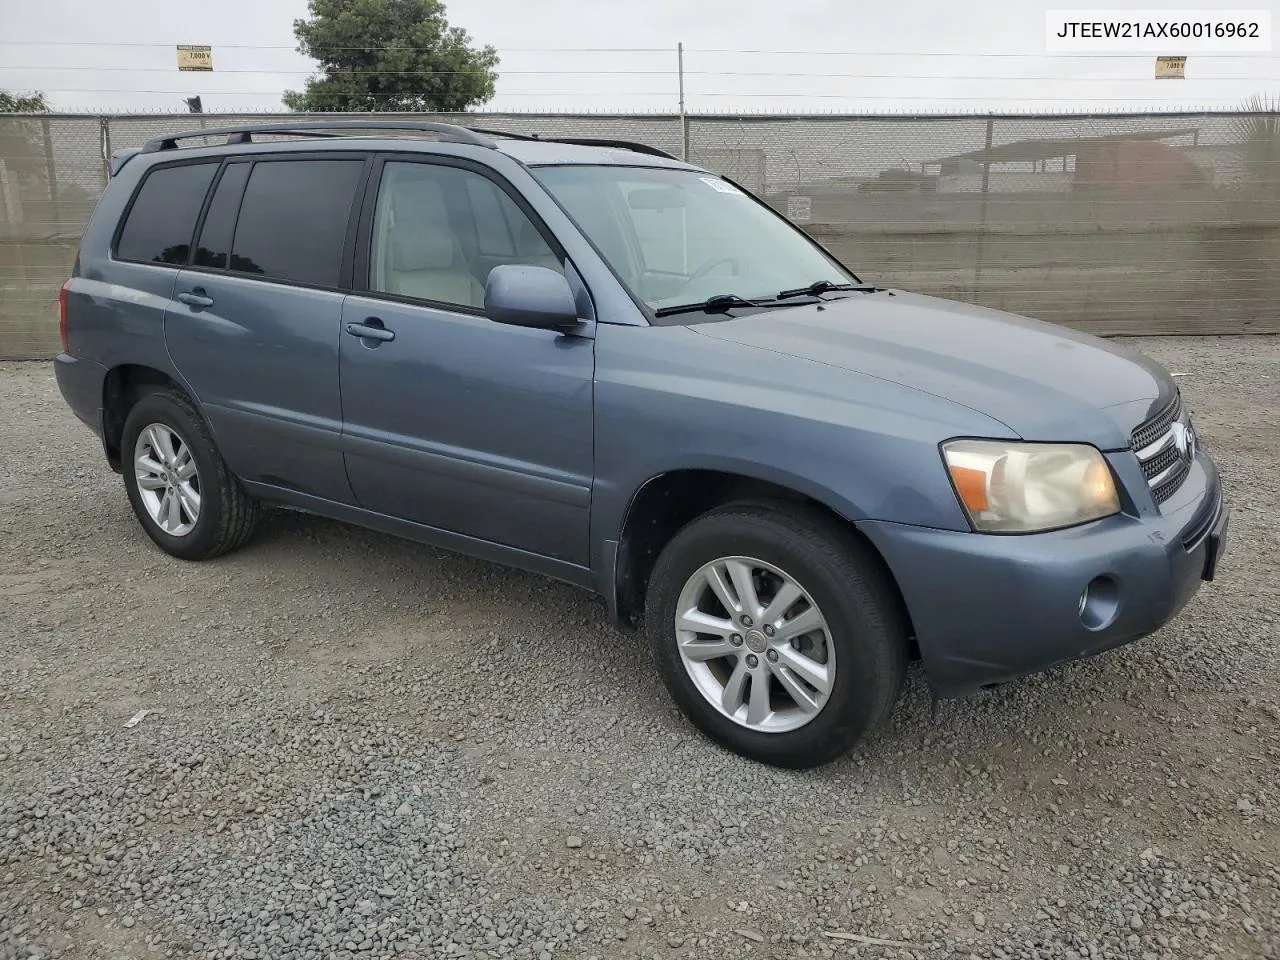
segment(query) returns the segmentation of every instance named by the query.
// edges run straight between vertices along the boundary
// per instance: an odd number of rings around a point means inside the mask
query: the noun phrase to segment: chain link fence
[[[512,114],[398,115],[394,118],[446,120],[516,133],[639,140],[731,177],[758,194],[817,238],[865,280],[978,303],[1106,334],[1280,332],[1280,116],[1273,113],[1157,114],[969,117],[721,116]],[[47,358],[57,351],[56,294],[72,265],[79,236],[105,183],[109,152],[140,145],[154,136],[192,129],[303,118],[296,114],[127,116],[0,115],[0,358]]]

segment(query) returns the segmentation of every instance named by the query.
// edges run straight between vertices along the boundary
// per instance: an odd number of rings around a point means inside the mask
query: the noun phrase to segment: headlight
[[[958,440],[942,445],[944,459],[958,496],[974,528],[982,532],[1026,533],[1070,526],[1112,515],[1120,510],[1113,476],[1102,454],[1093,446],[1078,444],[1049,444],[996,441]]]

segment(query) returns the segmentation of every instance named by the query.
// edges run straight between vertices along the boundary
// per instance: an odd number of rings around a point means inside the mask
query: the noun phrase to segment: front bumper
[[[1125,644],[1154,632],[1174,616],[1193,596],[1203,579],[1212,579],[1222,550],[1228,514],[1215,464],[1201,451],[1169,511],[1140,517],[1123,514],[1067,530],[1021,536],[998,536],[940,530],[876,521],[858,524],[883,555],[904,596],[930,684],[938,696],[953,697]]]

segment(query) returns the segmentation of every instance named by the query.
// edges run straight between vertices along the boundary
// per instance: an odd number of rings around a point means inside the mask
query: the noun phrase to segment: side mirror
[[[494,267],[486,280],[484,304],[486,315],[495,322],[539,329],[568,330],[579,324],[575,299],[565,275],[546,267],[507,264]]]

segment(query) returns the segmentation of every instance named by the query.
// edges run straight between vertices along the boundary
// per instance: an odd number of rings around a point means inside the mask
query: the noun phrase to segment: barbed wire
[[[1027,75],[975,74],[913,74],[889,73],[717,70],[683,70],[685,77],[752,77],[775,78],[1004,81],[1040,80],[1058,82],[1129,82],[1135,80],[1154,80],[1154,77],[1112,76],[1077,76],[1054,74]],[[467,70],[303,70],[260,68],[232,68],[212,71],[221,74],[253,74],[312,77],[318,75],[351,78],[383,76],[468,76],[476,72]],[[595,76],[676,76],[676,69],[649,70],[602,69],[549,69],[545,70],[499,70],[499,76]],[[0,71],[17,71],[22,70],[107,72],[174,73],[174,68],[119,66],[47,66],[31,67],[0,65]],[[1271,81],[1280,83],[1280,77],[1240,76],[1198,76],[1195,80],[1242,82]]]
[[[166,48],[184,45],[183,41],[79,41],[57,40],[20,40],[0,39],[0,45],[25,46],[99,46]],[[674,54],[676,47],[624,47],[620,48],[596,47],[558,48],[554,47],[532,48],[503,48],[508,52],[546,52],[557,53],[590,52],[616,53],[625,52]],[[261,44],[215,43],[209,45],[223,49],[273,50],[285,50],[298,52],[298,44]],[[351,51],[364,52],[386,48],[387,44],[324,46],[325,51]]]
[[[1079,101],[1048,110],[1035,107],[1013,107],[1006,105],[926,107],[882,105],[868,108],[826,107],[780,110],[774,108],[744,105],[708,110],[692,106],[686,113],[691,123],[703,121],[746,123],[782,121],[826,122],[859,121],[940,121],[986,119],[1024,121],[1041,120],[1082,120],[1167,119],[1210,117],[1248,118],[1273,115],[1277,112],[1244,108],[1238,103],[1182,103],[1127,101],[1122,105]],[[95,104],[31,114],[0,114],[0,119],[16,122],[39,122],[42,118],[69,120],[137,120],[184,119],[191,122],[244,116],[269,117],[342,116],[365,119],[372,113],[380,116],[418,118],[425,116],[458,118],[460,123],[498,117],[524,121],[563,120],[678,122],[680,114],[670,106],[589,106],[558,107],[490,106],[468,111],[323,109],[294,112],[275,104],[219,105],[201,114],[191,114],[187,107],[176,104],[125,107]]]
[[[1240,96],[1204,94],[1206,84],[1221,91],[1224,84],[1280,85],[1280,56],[1273,54],[1198,55],[1196,72],[1183,83],[1198,85],[1196,104],[1185,99],[1185,86],[1150,88],[1157,78],[1115,72],[1115,63],[1147,67],[1150,55],[1130,53],[1051,54],[938,50],[803,50],[685,46],[685,96],[692,113],[733,99],[744,112],[769,101],[784,109],[795,103],[881,106],[897,103],[911,110],[922,104],[985,106],[991,110],[1051,108],[1076,112],[1082,99],[1101,109],[1120,104],[1130,109],[1213,110],[1239,103]],[[619,106],[645,98],[671,99],[679,72],[674,61],[662,67],[619,65],[618,55],[674,58],[675,47],[504,47],[499,54],[609,55],[614,59],[596,69],[581,65],[500,68],[495,100],[508,103],[533,102],[566,105],[607,97]],[[131,86],[36,85],[46,94],[81,104],[92,96],[187,97],[197,92],[213,103],[230,97],[280,98],[285,86],[328,76],[351,80],[365,77],[446,78],[474,73],[467,70],[322,70],[318,68],[233,66],[214,71],[182,74],[183,80]],[[861,61],[853,70],[714,68],[695,62],[699,55],[722,56],[857,58]],[[0,76],[36,73],[68,81],[80,74],[173,76],[174,68],[118,64],[15,65],[11,61],[0,66]],[[170,49],[178,44],[138,40],[0,39],[0,49],[117,49],[121,51]],[[591,88],[535,90],[529,79],[594,78],[636,79],[641,89],[603,90]],[[868,69],[867,59],[905,57],[932,64],[982,61],[989,69],[964,66],[961,73],[912,69]],[[1084,70],[1092,63],[1113,65],[1105,74],[1058,73],[1024,69],[1012,74],[1000,73],[995,64],[1049,60],[1070,70]],[[725,84],[754,81],[812,81],[827,88],[808,92],[806,83],[783,90],[726,89]],[[831,91],[835,82],[856,83],[892,80],[911,93]],[[218,88],[218,74],[252,78],[277,77],[281,86],[264,89],[245,87]],[[261,43],[210,44],[225,51],[299,51],[297,45]],[[1142,85],[1143,96],[1089,93],[1100,85]],[[938,93],[919,92],[921,85],[940,82],[977,85]],[[1205,65],[1220,58],[1237,64],[1229,74],[1205,73]],[[368,52],[383,44],[329,46],[324,52]],[[403,100],[401,94],[375,93],[364,96],[372,104]],[[1027,83],[1054,85],[1040,90],[1007,92],[1008,86]],[[1240,74],[1240,62],[1266,65],[1259,75]],[[670,85],[644,81],[669,77]]]
[[[1050,53],[972,52],[929,50],[837,50],[746,48],[702,48],[684,45],[684,54],[736,55],[741,54],[773,56],[942,57],[971,58],[1087,60],[1120,58],[1150,60],[1151,54],[1130,52]],[[0,39],[0,46],[70,46],[148,48],[171,48],[182,45],[182,41],[92,41]],[[675,55],[676,46],[661,47],[512,47],[498,48],[497,53],[626,53]],[[214,43],[209,45],[216,49],[233,50],[277,50],[301,52],[296,44],[266,44]],[[1197,59],[1280,59],[1280,54],[1261,51],[1242,51],[1237,53],[1199,54]],[[369,52],[387,48],[387,44],[324,46],[321,52]]]
[[[897,94],[790,92],[686,91],[686,98],[759,100],[763,99],[875,101],[888,101],[1042,103],[1076,102],[1078,95],[1041,96]],[[281,96],[284,91],[278,88],[273,90],[209,90],[138,88],[49,88],[41,88],[45,94],[134,94],[185,97],[197,92],[204,96]],[[502,92],[494,97],[507,98],[528,98],[601,97],[600,91],[561,90],[557,91],[524,91]],[[640,97],[672,97],[674,90],[609,91],[607,96],[615,98]],[[354,93],[355,100],[400,101],[413,98],[410,93]],[[1089,96],[1090,103],[1138,103],[1132,96]],[[347,100],[345,93],[334,93],[333,100]],[[324,98],[324,90],[316,95]],[[1157,99],[1147,103],[1161,103]]]

